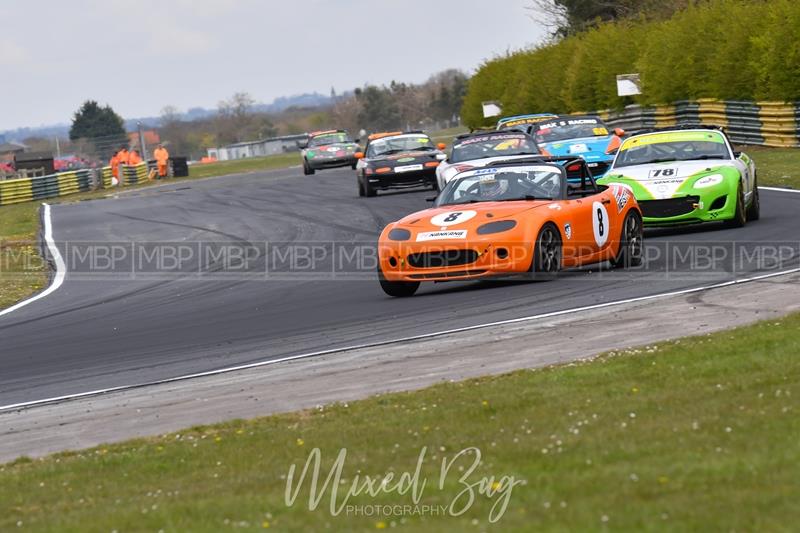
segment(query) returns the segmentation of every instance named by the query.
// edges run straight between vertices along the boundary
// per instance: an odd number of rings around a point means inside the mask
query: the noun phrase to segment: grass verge
[[[197,178],[214,177],[233,174],[255,172],[274,169],[284,168],[301,164],[301,158],[299,153],[295,152],[262,157],[250,158],[204,164],[195,164],[190,167],[190,174],[192,178]]]
[[[748,146],[743,149],[756,161],[759,184],[763,186],[786,187],[800,189],[800,149],[792,148],[771,148],[759,146]]]
[[[47,284],[47,269],[40,256],[37,241],[37,234],[39,226],[39,203],[26,203],[0,207],[0,309],[4,309],[42,289]]]
[[[113,530],[217,531],[229,529],[252,530],[273,527],[283,531],[363,531],[395,526],[415,531],[546,530],[580,531],[603,530],[744,531],[789,530],[799,516],[795,497],[800,491],[800,357],[800,314],[796,315],[739,329],[609,354],[593,361],[437,386],[420,391],[389,395],[297,413],[188,429],[177,434],[132,441],[32,461],[24,459],[0,467],[0,531],[22,526],[50,531]],[[289,465],[302,465],[313,447],[322,450],[321,486],[340,448],[347,448],[338,500],[359,475],[413,472],[422,447],[428,447],[419,478],[427,481],[418,504],[436,506],[465,505],[464,486],[487,476],[495,497],[478,496],[461,516],[356,516],[345,511],[335,517],[329,510],[330,486],[316,511],[308,510],[308,479],[292,507],[283,503]],[[361,495],[347,502],[354,505],[413,505],[411,494]],[[498,479],[505,474],[526,482],[511,491],[506,512],[496,524],[487,523],[493,505],[510,485]],[[482,464],[469,473],[474,456],[458,458],[439,489],[441,461],[470,446],[482,450]]]

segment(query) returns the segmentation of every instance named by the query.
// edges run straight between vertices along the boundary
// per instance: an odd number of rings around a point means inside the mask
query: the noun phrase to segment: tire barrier
[[[83,170],[71,171],[33,178],[17,179],[0,181],[0,205],[6,205],[63,196],[91,190],[93,186],[93,172],[88,169]]]
[[[710,99],[699,99],[695,101],[680,101],[672,104],[647,107],[636,105],[627,106],[623,111],[605,110],[590,113],[602,117],[611,128],[621,128],[632,133],[636,133],[647,129],[680,125],[718,125],[723,127],[733,142],[739,144],[760,145],[774,147],[800,147],[800,103],[729,101]]]
[[[134,185],[147,181],[149,172],[147,163],[143,162],[135,166],[123,165],[120,167],[122,175],[122,179],[123,185]]]

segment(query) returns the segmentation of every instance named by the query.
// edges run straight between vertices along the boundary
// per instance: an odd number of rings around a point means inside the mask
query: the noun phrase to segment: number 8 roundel
[[[594,236],[597,246],[602,248],[608,240],[610,229],[609,215],[604,205],[599,202],[594,202],[592,209],[592,220]]]
[[[445,227],[447,226],[461,224],[473,218],[477,215],[477,212],[472,210],[465,210],[463,211],[457,211],[442,213],[431,218],[431,224],[435,226]]]

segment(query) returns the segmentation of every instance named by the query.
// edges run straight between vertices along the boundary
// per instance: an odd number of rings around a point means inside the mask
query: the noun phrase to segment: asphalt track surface
[[[365,344],[701,286],[800,266],[798,224],[800,194],[761,191],[762,218],[740,230],[711,225],[646,233],[649,260],[643,268],[625,271],[588,268],[566,272],[552,282],[500,281],[424,284],[414,298],[392,299],[383,294],[368,264],[377,237],[384,224],[427,206],[431,191],[384,192],[375,198],[358,198],[352,170],[323,171],[307,177],[294,170],[185,182],[127,193],[115,198],[52,206],[53,236],[67,264],[67,278],[59,290],[0,319],[0,406],[146,382],[333,348]],[[164,250],[191,249],[195,255],[180,263],[159,260]],[[658,323],[658,300],[651,303],[654,328]],[[248,260],[239,262],[238,250],[249,250]],[[316,264],[295,255],[311,253]]]

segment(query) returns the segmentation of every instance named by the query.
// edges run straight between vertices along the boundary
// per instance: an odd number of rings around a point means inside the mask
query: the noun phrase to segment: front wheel
[[[737,189],[736,203],[736,207],[733,219],[729,220],[727,223],[728,227],[735,228],[739,228],[745,225],[747,221],[744,194],[742,185],[740,182]]]
[[[757,178],[754,178],[752,197],[750,206],[748,207],[746,217],[748,221],[755,221],[759,220],[760,216],[760,202],[758,186]]]
[[[315,173],[314,169],[310,167],[310,166],[306,160],[304,160],[303,167],[304,175],[312,175]]]
[[[537,236],[531,268],[531,272],[533,279],[542,280],[549,280],[556,277],[561,268],[562,260],[562,243],[560,234],[554,225],[548,223],[542,228]]]
[[[384,276],[380,266],[378,266],[378,276],[381,287],[386,294],[393,297],[408,297],[413,296],[420,286],[420,282],[389,281]]]
[[[634,210],[630,210],[626,216],[622,230],[618,254],[610,261],[613,268],[626,268],[640,266],[643,261],[643,227],[640,215]]]

